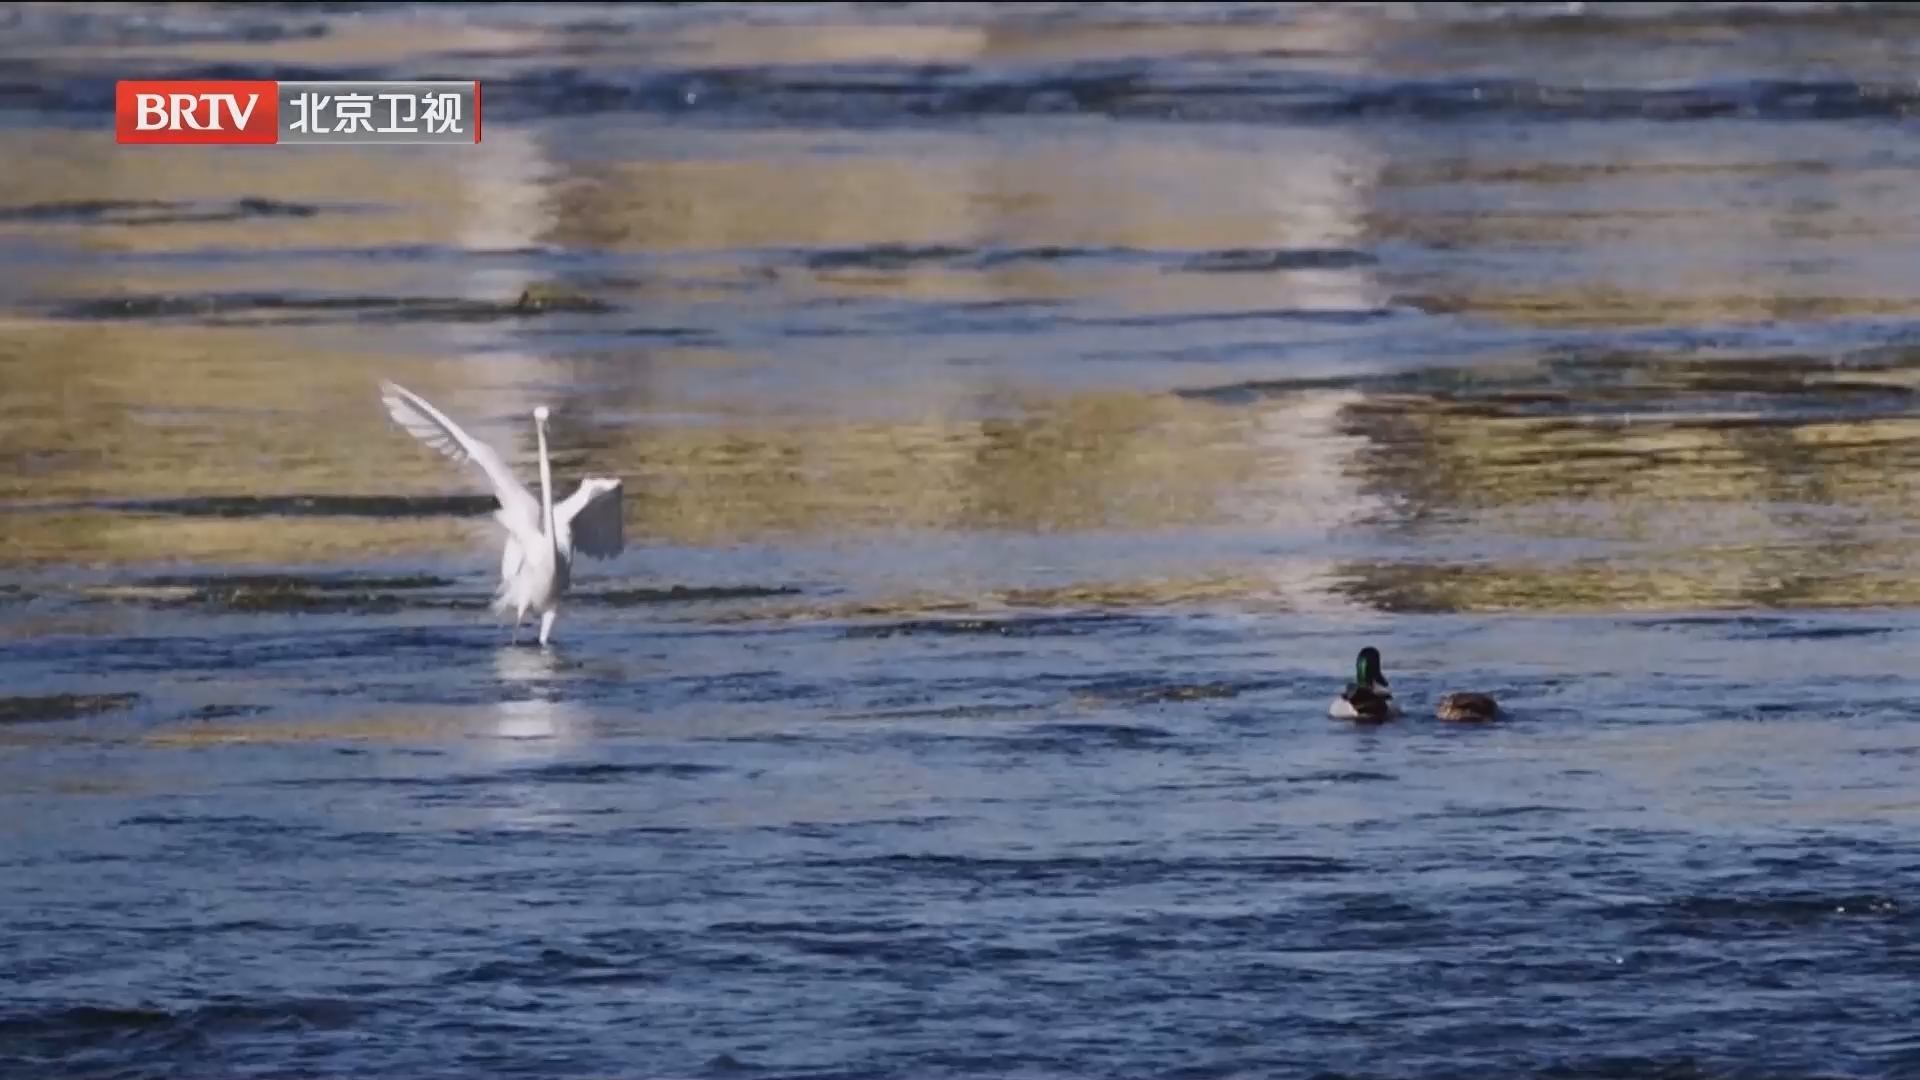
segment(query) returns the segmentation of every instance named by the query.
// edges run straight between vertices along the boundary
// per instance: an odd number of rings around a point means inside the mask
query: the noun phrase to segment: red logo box
[[[182,145],[232,144],[276,144],[279,136],[279,106],[277,81],[211,81],[124,80],[116,84],[116,142],[123,144]]]

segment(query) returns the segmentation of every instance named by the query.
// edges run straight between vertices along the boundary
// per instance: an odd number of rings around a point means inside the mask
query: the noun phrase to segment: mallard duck
[[[1388,683],[1381,670],[1380,654],[1376,648],[1370,646],[1362,649],[1356,659],[1355,678],[1329,706],[1329,716],[1338,719],[1347,719],[1368,722],[1382,722],[1400,715],[1400,711],[1393,700]]]
[[[1463,722],[1484,722],[1496,718],[1500,713],[1499,705],[1491,695],[1473,692],[1456,692],[1445,695],[1436,706],[1436,717],[1442,721]]]

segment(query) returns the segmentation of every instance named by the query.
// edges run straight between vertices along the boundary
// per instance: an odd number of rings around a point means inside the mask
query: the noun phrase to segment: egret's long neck
[[[544,423],[537,423],[540,479],[544,528],[551,544],[558,550],[558,543],[551,487],[551,472]]]

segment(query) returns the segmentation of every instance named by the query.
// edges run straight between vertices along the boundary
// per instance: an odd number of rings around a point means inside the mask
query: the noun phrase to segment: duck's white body
[[[530,612],[540,616],[539,644],[547,646],[560,601],[570,588],[572,563],[577,553],[609,559],[625,549],[620,479],[588,478],[563,502],[554,505],[545,427],[549,412],[544,405],[533,410],[539,446],[541,497],[537,503],[493,449],[470,436],[425,400],[394,383],[382,382],[383,401],[391,417],[412,435],[458,462],[473,461],[486,474],[502,507],[493,515],[506,531],[501,567],[501,581],[490,607],[496,615],[515,614],[514,642],[520,626]]]
[[[1361,714],[1345,696],[1335,697],[1329,706],[1328,717],[1336,719],[1362,719]],[[1403,714],[1396,702],[1389,695],[1386,699],[1387,718],[1398,718]]]

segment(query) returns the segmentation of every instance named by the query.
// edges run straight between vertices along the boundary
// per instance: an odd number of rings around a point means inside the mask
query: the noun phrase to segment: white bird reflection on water
[[[471,731],[469,746],[488,768],[505,772],[494,796],[476,803],[492,827],[519,829],[571,828],[584,808],[569,797],[578,787],[548,782],[541,770],[575,756],[591,741],[591,719],[583,707],[558,699],[564,679],[564,664],[554,653],[544,650],[508,647],[496,651],[494,669],[504,692],[532,690],[532,695],[500,700],[489,708]]]
[[[503,689],[532,690],[535,696],[500,701],[492,707],[492,723],[484,738],[489,753],[511,760],[533,757],[550,758],[570,751],[588,736],[588,720],[582,708],[556,699],[563,676],[563,662],[551,651],[506,646],[495,653],[494,669]]]

